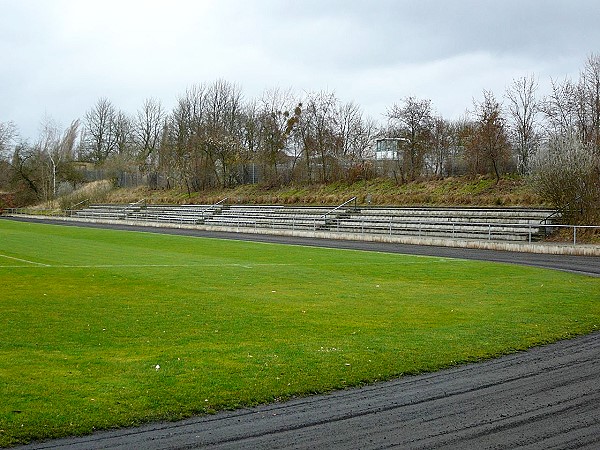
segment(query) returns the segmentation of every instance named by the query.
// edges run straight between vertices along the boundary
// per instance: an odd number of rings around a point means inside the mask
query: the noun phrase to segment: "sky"
[[[81,118],[102,98],[107,98],[119,109],[133,115],[149,97],[159,100],[169,111],[188,87],[221,79],[239,85],[247,101],[259,97],[269,88],[291,89],[297,93],[322,91],[333,92],[343,103],[352,101],[360,106],[366,115],[384,124],[387,110],[409,96],[430,100],[436,113],[448,119],[460,119],[488,89],[500,100],[512,80],[532,75],[538,80],[540,96],[549,92],[551,80],[577,79],[588,56],[600,53],[600,2],[594,0],[167,0],[0,0],[0,122],[14,121],[24,139],[35,140],[44,121],[50,119],[62,128]]]

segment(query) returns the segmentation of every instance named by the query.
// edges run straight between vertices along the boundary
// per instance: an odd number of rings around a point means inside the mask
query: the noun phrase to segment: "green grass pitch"
[[[47,438],[88,433],[98,429],[134,425],[153,420],[168,420],[320,392],[448,367],[456,364],[488,358],[597,329],[600,322],[600,279],[535,268],[460,260],[174,236],[0,221],[0,446]]]

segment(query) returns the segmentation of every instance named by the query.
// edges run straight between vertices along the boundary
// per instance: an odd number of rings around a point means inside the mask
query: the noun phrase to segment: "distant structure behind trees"
[[[542,195],[557,207],[569,209],[571,216],[577,211],[598,209],[600,161],[600,53],[588,56],[578,80],[550,81],[551,93],[543,98],[538,96],[538,82],[533,75],[513,80],[500,98],[487,90],[473,103],[471,111],[459,120],[448,120],[437,114],[430,100],[409,96],[388,107],[385,123],[378,123],[365,115],[359,105],[352,102],[344,103],[331,92],[309,92],[297,97],[291,90],[270,89],[257,99],[246,100],[239,85],[223,80],[191,86],[179,97],[172,111],[167,111],[158,99],[148,98],[133,115],[120,110],[108,98],[101,98],[80,118],[64,128],[48,117],[43,119],[40,135],[34,143],[19,140],[17,126],[11,122],[0,123],[0,192],[9,192],[21,204],[50,199],[90,179],[110,178],[122,186],[147,185],[153,189],[182,188],[190,192],[216,187],[225,188],[247,183],[259,183],[269,186],[353,181],[373,177],[390,177],[400,184],[416,180],[464,175],[488,174],[498,179],[509,172],[533,177]]]

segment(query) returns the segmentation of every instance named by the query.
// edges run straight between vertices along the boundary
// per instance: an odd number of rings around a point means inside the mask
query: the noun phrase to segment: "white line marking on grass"
[[[51,268],[51,266],[33,266],[30,264],[28,265],[0,265],[0,270],[5,269],[25,268],[39,268],[37,269],[46,268]]]
[[[202,267],[217,267],[220,265],[192,264],[95,264],[93,265],[57,265],[51,267],[64,268],[179,268]]]
[[[2,254],[0,254],[0,257],[2,257],[18,261],[23,262],[30,264],[47,267],[50,267],[50,265],[33,261],[28,260],[14,257]]]
[[[256,267],[267,266],[289,266],[292,264],[277,264],[279,263],[269,264],[270,263],[248,265],[236,263],[228,264],[106,264],[84,265],[51,265],[39,263],[36,263],[24,260],[19,260],[21,261],[49,268],[191,268],[214,267],[241,267],[249,269]],[[20,266],[0,266],[0,269],[5,268],[13,268],[18,267],[22,268],[31,267],[30,265],[24,266],[18,265]],[[15,260],[19,258],[11,258]]]

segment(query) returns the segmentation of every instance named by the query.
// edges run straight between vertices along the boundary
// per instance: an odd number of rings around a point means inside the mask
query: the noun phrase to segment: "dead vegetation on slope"
[[[495,179],[486,177],[468,178],[461,177],[408,183],[400,186],[388,179],[378,179],[353,183],[336,183],[325,185],[299,186],[290,186],[271,188],[259,185],[245,185],[230,189],[213,189],[189,194],[182,190],[153,190],[143,187],[132,189],[116,189],[109,194],[106,201],[114,203],[129,203],[144,199],[151,204],[213,204],[225,198],[232,204],[330,205],[334,206],[356,196],[358,204],[378,206],[516,206],[531,207],[544,206],[541,200],[523,178],[502,178],[497,184]]]

